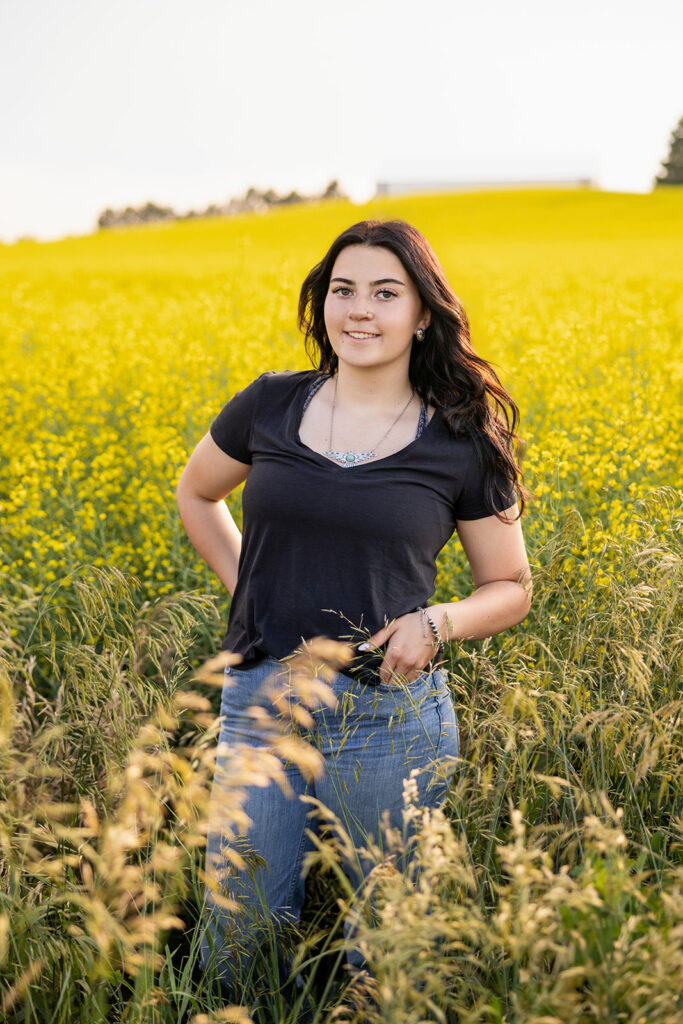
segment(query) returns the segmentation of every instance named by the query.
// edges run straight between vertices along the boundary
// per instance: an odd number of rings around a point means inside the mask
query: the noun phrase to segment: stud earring
[[[418,328],[415,333],[416,335],[416,339],[420,342],[424,341],[425,334],[424,330],[422,328]]]

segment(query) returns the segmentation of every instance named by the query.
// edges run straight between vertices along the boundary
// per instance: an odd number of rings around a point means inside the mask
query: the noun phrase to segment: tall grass
[[[366,847],[376,866],[365,886],[355,890],[341,868],[340,852],[351,840],[322,807],[314,807],[329,829],[309,861],[311,898],[320,911],[283,938],[272,934],[256,971],[244,977],[242,1019],[260,1005],[260,1020],[296,1021],[305,998],[313,1000],[315,1020],[402,1022],[678,1021],[683,1008],[679,987],[671,983],[683,970],[681,834],[681,498],[664,488],[639,505],[636,533],[589,555],[596,582],[559,622],[551,610],[570,600],[563,561],[582,524],[570,515],[539,556],[536,572],[538,604],[525,633],[464,648],[454,655],[448,676],[460,718],[462,747],[446,807],[430,813],[415,806],[412,784],[406,784],[405,817],[418,823],[416,840],[388,827]],[[29,592],[3,609],[0,838],[3,865],[0,904],[0,970],[3,1012],[9,1021],[53,1021],[241,1019],[215,1016],[223,998],[198,969],[196,932],[204,878],[202,858],[218,721],[201,689],[212,681],[211,671],[191,690],[182,684],[193,633],[212,613],[212,602],[187,593],[136,609],[134,583],[116,570],[86,568],[71,580],[69,606],[58,610]],[[298,693],[304,701],[287,734],[274,729],[271,749],[234,751],[226,778],[226,819],[237,835],[246,826],[240,809],[246,782],[280,777],[282,757],[294,758],[305,773],[320,771],[319,753],[296,734],[323,691],[308,684],[335,653],[332,646],[300,673]],[[268,991],[268,962],[278,941],[288,943],[306,980],[304,993]],[[349,942],[359,944],[373,975],[349,977],[342,961]],[[333,900],[355,928],[351,938],[334,931]],[[49,667],[38,690],[31,681],[42,658]],[[408,842],[415,842],[409,868],[398,867]]]
[[[7,1019],[42,1021],[145,1020],[161,1000],[170,1018],[207,1000],[177,986],[185,968],[164,959],[163,942],[171,930],[187,927],[176,911],[193,878],[197,888],[212,883],[195,858],[205,841],[219,722],[206,695],[180,686],[193,629],[213,606],[200,595],[178,594],[151,607],[136,608],[136,585],[115,569],[86,567],[72,580],[69,607],[50,614],[49,605],[24,590],[24,601],[3,608],[4,651],[0,665],[0,762],[0,843],[3,885],[0,894],[0,976],[4,982],[0,1006]],[[282,758],[290,758],[308,775],[320,771],[322,757],[291,730],[282,733],[273,719],[273,742],[266,752],[244,747],[232,751],[221,804],[226,829],[245,830],[247,821],[241,809],[245,784],[273,779],[284,785]],[[223,686],[222,668],[233,656],[222,654],[197,675],[202,684]],[[309,703],[330,692],[309,669],[297,691]],[[32,676],[41,656],[50,664],[52,694],[34,689]],[[167,993],[154,981],[162,971]],[[20,646],[19,625],[26,633]]]

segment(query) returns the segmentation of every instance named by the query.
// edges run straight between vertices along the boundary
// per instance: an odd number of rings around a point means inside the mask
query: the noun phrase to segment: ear
[[[426,330],[431,322],[431,312],[428,308],[424,307],[424,313],[419,322],[417,326],[422,328]]]

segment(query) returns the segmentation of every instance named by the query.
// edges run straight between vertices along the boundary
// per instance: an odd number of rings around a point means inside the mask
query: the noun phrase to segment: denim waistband
[[[356,651],[353,659],[350,665],[344,667],[340,673],[367,684],[374,684],[379,683],[378,672],[384,656],[382,651],[377,652],[373,651],[361,652]],[[244,660],[233,667],[239,671],[247,671],[264,663],[282,664],[285,659],[279,659],[274,656],[264,653]]]
[[[363,685],[376,686],[381,684],[379,669],[382,663],[385,651],[378,651],[356,652],[351,664],[339,670],[339,674],[349,677]],[[265,663],[271,663],[275,665],[282,665],[285,661],[269,654],[264,654],[258,657],[248,659],[233,667],[238,671],[247,671]],[[435,658],[432,662],[428,663],[422,671],[431,673],[444,666],[442,658]],[[226,670],[226,674],[232,674],[229,666]]]

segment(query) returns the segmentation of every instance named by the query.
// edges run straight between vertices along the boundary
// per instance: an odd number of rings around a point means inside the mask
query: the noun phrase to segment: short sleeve
[[[459,491],[454,504],[454,516],[456,520],[474,520],[490,516],[509,508],[517,503],[517,494],[511,483],[500,475],[492,480],[492,494],[488,495],[486,483],[474,442],[468,444],[468,453],[463,462]]]
[[[210,435],[219,448],[232,458],[245,464],[252,464],[251,441],[254,420],[266,381],[272,374],[272,370],[261,375],[242,390],[236,393],[224,406],[210,426]]]

